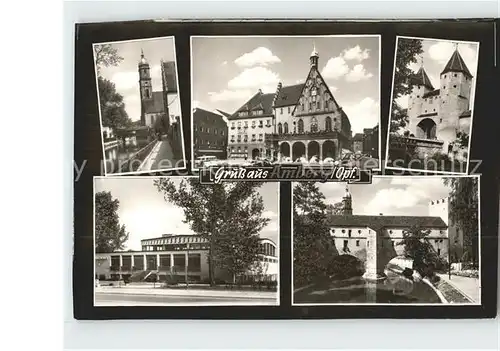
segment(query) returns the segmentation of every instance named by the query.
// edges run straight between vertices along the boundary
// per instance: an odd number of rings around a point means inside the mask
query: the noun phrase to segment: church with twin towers
[[[411,136],[421,139],[432,140],[436,142],[442,153],[459,152],[459,157],[467,158],[467,149],[457,150],[453,143],[461,133],[470,136],[471,120],[471,92],[474,79],[463,59],[458,49],[458,45],[455,45],[455,49],[448,61],[440,73],[439,86],[435,87],[427,75],[423,61],[417,73],[410,77],[411,92],[408,98],[408,106],[407,113],[409,122],[407,127]]]

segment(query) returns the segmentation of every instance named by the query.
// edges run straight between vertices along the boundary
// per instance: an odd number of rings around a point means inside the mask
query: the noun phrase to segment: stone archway
[[[305,146],[303,142],[298,141],[293,144],[292,151],[292,160],[294,161],[299,158],[305,156],[306,152],[306,150]]]
[[[422,120],[417,124],[416,136],[417,138],[426,139],[436,139],[436,124],[433,120],[429,118],[426,118]]]
[[[255,159],[260,156],[260,150],[258,148],[254,148],[252,151],[252,159]]]
[[[320,152],[320,147],[318,142],[316,141],[310,141],[308,145],[308,154],[307,156],[309,160],[312,156],[314,156],[321,157]]]
[[[336,148],[335,143],[331,140],[327,140],[323,143],[322,148],[322,156],[323,160],[328,157],[335,159],[336,159]]]
[[[280,146],[280,152],[283,157],[290,157],[290,146],[288,142],[282,142]]]

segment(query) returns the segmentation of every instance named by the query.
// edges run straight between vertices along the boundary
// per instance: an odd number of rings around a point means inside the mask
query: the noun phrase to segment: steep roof
[[[193,121],[195,121],[195,122],[201,118],[205,118],[204,117],[208,120],[212,121],[223,121],[223,117],[220,115],[210,111],[200,108],[196,108],[193,113]]]
[[[459,72],[465,74],[468,78],[472,78],[472,76],[458,50],[459,49],[455,50],[450,59],[441,73],[442,74],[444,74],[448,72]]]
[[[390,227],[396,228],[408,228],[415,226],[425,228],[447,228],[447,226],[441,217],[421,216],[387,216],[381,215],[377,216],[371,215],[332,215],[328,217],[328,225],[335,226],[369,227],[375,229]]]
[[[264,117],[268,117],[273,115],[272,106],[273,101],[275,93],[270,93],[264,94],[260,90],[253,96],[244,104],[232,115],[228,119],[232,120],[253,118]],[[263,115],[251,115],[239,117],[239,112],[248,112],[253,111],[259,109],[259,108],[263,110]]]
[[[162,62],[163,70],[165,76],[166,88],[168,94],[175,93],[177,93],[177,78],[175,62],[173,61],[165,61],[167,62]]]
[[[410,85],[422,85],[430,89],[430,90],[434,90],[434,88],[424,68],[422,66],[415,75],[414,73],[410,78]]]
[[[144,113],[160,113],[164,112],[165,108],[164,106],[163,93],[162,91],[157,91],[152,93],[152,99],[144,101]]]
[[[298,84],[289,86],[283,86],[279,91],[274,104],[274,107],[280,107],[291,106],[296,105],[300,97],[302,91],[305,83]]]
[[[435,96],[438,96],[440,93],[440,89],[436,89],[434,90],[429,92],[423,95],[423,99],[424,98]]]
[[[460,118],[464,118],[471,117],[471,110],[466,110],[468,111],[464,111],[459,117]]]
[[[227,118],[231,117],[231,114],[230,114],[219,109],[216,109],[216,111],[217,111]]]

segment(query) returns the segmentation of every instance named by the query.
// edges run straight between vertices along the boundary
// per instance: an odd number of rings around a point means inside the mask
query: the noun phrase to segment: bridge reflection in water
[[[395,293],[395,280],[388,280],[370,281],[360,277],[354,277],[341,280],[332,280],[328,282],[316,283],[294,293],[293,304],[303,304],[356,303],[366,304],[377,303],[407,303],[416,304],[423,303],[427,304],[432,303],[441,303],[439,298],[432,288],[423,282],[413,282],[411,289],[404,294]]]

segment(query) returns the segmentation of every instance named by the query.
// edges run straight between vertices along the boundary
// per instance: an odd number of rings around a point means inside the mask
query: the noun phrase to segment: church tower
[[[141,106],[141,121],[144,126],[145,124],[145,104],[148,102],[153,100],[152,85],[151,83],[150,68],[149,64],[144,55],[143,51],[141,49],[141,58],[138,65],[139,77],[140,92]]]
[[[343,198],[343,214],[346,215],[351,215],[353,214],[352,203],[352,197],[349,191],[348,186],[346,183],[345,194]]]
[[[424,68],[422,60],[421,66],[417,73],[412,75],[410,78],[409,83],[411,87],[411,92],[408,99],[408,113],[407,111],[409,121],[408,126],[409,131],[417,137],[417,125],[419,122],[419,116],[423,114],[424,96],[434,90],[434,88]]]
[[[456,45],[455,50],[440,75],[440,102],[439,111],[440,123],[438,128],[439,138],[447,142],[453,141],[456,137],[456,133],[459,128],[459,116],[464,112],[469,110],[470,98],[472,83],[472,76],[458,50],[458,45]]]

